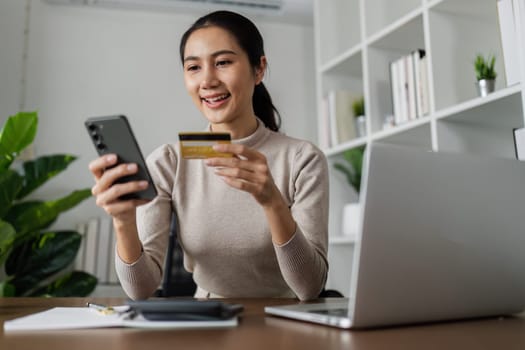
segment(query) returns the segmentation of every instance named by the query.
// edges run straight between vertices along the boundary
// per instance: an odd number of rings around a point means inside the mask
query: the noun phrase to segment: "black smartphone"
[[[150,200],[156,197],[157,193],[138,144],[127,119],[124,115],[110,116],[94,117],[88,118],[85,122],[85,126],[92,140],[97,152],[100,156],[111,153],[117,154],[118,159],[117,164],[128,163],[134,163],[138,165],[138,170],[135,174],[123,177],[117,180],[118,183],[123,183],[131,181],[147,180],[149,185],[145,190],[132,193],[121,196],[120,199],[146,199]]]

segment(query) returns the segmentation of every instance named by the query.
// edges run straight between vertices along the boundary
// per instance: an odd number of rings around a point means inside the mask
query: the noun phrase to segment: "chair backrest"
[[[184,269],[183,262],[183,252],[178,240],[178,223],[176,214],[174,213],[171,221],[168,246],[165,263],[164,273],[162,283],[162,287],[156,294],[156,296],[164,297],[181,296],[193,296],[196,290],[196,285],[192,278],[192,274]]]

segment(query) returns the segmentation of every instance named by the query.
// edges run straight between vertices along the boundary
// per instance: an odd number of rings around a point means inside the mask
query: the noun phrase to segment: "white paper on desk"
[[[109,315],[105,315],[95,310],[85,307],[56,307],[49,310],[11,320],[4,323],[4,332],[19,331],[65,330],[70,329],[121,327],[126,327],[156,329],[183,329],[216,328],[235,327],[238,323],[236,317],[228,320],[208,321],[149,321],[145,319],[140,315],[132,319],[125,319],[125,316],[117,314]],[[119,306],[114,308],[119,310]]]

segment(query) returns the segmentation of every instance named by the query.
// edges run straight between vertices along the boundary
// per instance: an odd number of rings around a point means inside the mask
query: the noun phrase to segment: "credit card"
[[[179,134],[180,153],[184,159],[200,159],[216,157],[232,157],[232,153],[223,153],[213,150],[212,146],[216,144],[225,144],[231,143],[231,136],[229,133],[209,132],[184,132]]]

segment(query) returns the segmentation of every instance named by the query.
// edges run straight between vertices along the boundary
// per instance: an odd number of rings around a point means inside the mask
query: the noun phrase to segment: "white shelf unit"
[[[342,153],[346,150],[376,141],[437,151],[462,152],[509,158],[515,158],[512,129],[524,126],[525,83],[506,87],[496,0],[314,0],[314,24],[316,56],[317,92],[319,129],[323,131],[323,98],[333,90],[349,90],[364,95],[368,135],[323,149],[330,164],[330,244],[340,250],[354,244],[341,244],[342,208],[344,204],[358,200],[358,196],[345,181],[343,175],[334,170],[333,163],[342,161]],[[394,114],[390,81],[389,63],[417,49],[424,49],[428,60],[429,105],[430,113],[423,117],[383,130],[384,117]],[[496,91],[484,98],[478,97],[475,85],[474,58],[477,53],[496,55]],[[521,71],[525,73],[525,62],[521,62]]]
[[[363,93],[367,114],[367,136],[351,140],[324,150],[332,163],[341,159],[341,152],[374,141],[412,146],[439,151],[465,152],[504,157],[514,157],[512,128],[524,126],[524,90],[522,84],[506,87],[496,4],[495,0],[378,0],[316,0],[315,5],[315,24],[317,64],[317,97],[320,102],[332,89],[347,89]],[[419,47],[425,49],[429,62],[428,68],[430,99],[430,114],[383,131],[384,118],[393,113],[390,83],[389,63]],[[476,53],[495,54],[498,77],[495,92],[484,98],[477,97],[473,64]],[[342,177],[332,171],[335,178],[332,195],[347,197],[342,204],[355,199],[357,194],[340,189],[340,184],[347,186]],[[340,232],[337,206],[332,206],[332,232]],[[319,102],[319,116],[323,113]]]

